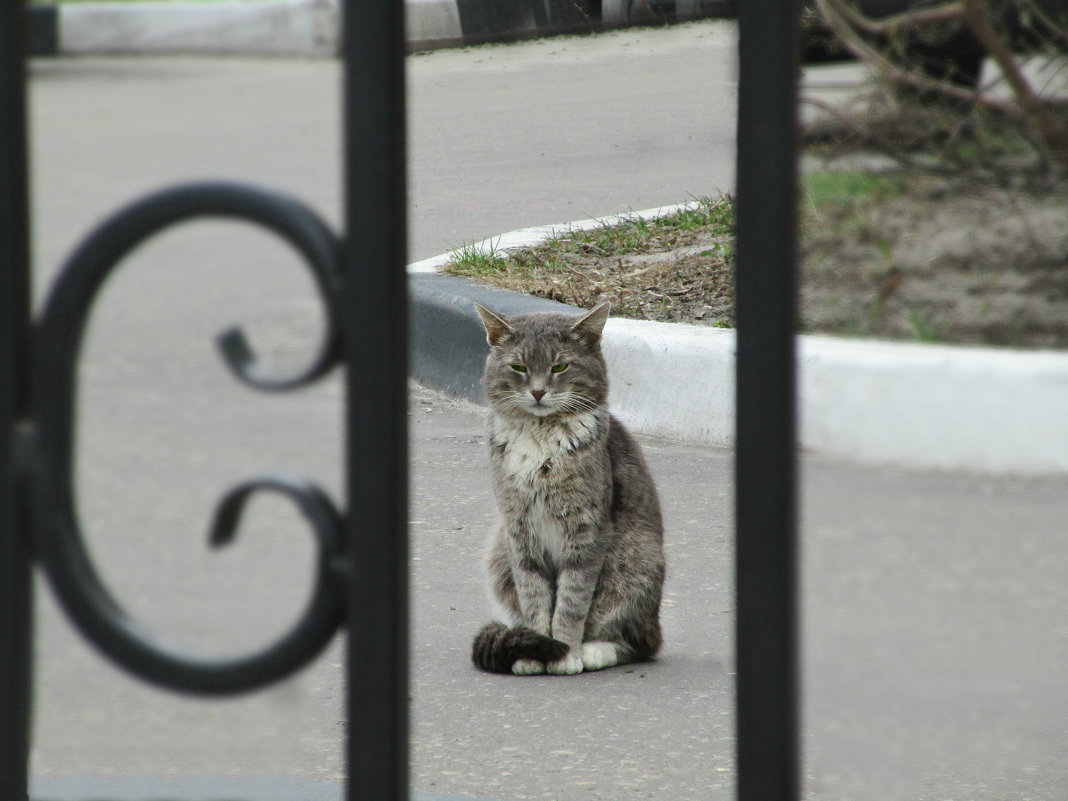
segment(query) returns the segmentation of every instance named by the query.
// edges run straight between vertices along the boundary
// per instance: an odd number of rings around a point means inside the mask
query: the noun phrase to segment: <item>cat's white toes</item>
[[[516,675],[540,675],[546,673],[546,664],[537,660],[523,658],[515,661],[512,666],[512,672]]]
[[[581,658],[585,670],[589,671],[602,669],[618,665],[618,655],[616,645],[610,642],[587,642],[582,645]]]
[[[584,666],[582,656],[573,650],[559,660],[546,663],[546,669],[548,673],[556,675],[570,675],[577,674],[583,671]]]

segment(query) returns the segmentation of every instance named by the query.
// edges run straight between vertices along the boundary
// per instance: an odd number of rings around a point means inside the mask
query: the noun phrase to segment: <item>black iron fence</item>
[[[739,799],[782,800],[800,798],[797,677],[796,437],[795,358],[797,242],[797,87],[800,3],[796,0],[745,0],[739,3],[739,94],[737,140],[736,322],[737,326],[736,439],[736,698]]]
[[[0,157],[0,644],[0,796],[18,800],[26,797],[31,666],[31,548],[24,500],[25,428],[29,419],[29,223],[26,115],[24,7],[20,1],[4,0],[0,17]]]
[[[30,576],[34,562],[44,569],[56,596],[79,629],[109,658],[144,680],[189,693],[235,693],[273,682],[311,661],[341,626],[347,627],[350,650],[347,665],[347,799],[407,798],[407,315],[403,3],[378,0],[346,0],[344,7],[345,237],[338,238],[313,211],[286,197],[244,185],[213,183],[168,188],[121,210],[100,226],[70,258],[35,323],[31,323],[26,114],[26,15],[21,0],[0,1],[0,383],[0,799],[27,799],[32,620]],[[110,593],[88,559],[71,498],[76,363],[86,318],[100,284],[135,245],[178,222],[199,217],[241,219],[271,229],[301,252],[324,303],[329,329],[317,358],[300,375],[273,375],[261,366],[239,328],[220,338],[220,352],[238,379],[265,391],[284,391],[312,382],[337,365],[375,365],[373,383],[359,367],[347,370],[347,510],[339,510],[312,482],[271,474],[247,480],[225,492],[217,507],[212,536],[219,542],[233,536],[246,501],[257,492],[280,493],[301,509],[318,544],[318,572],[310,602],[291,630],[257,653],[220,662],[200,661],[145,637]],[[737,682],[739,797],[748,801],[799,797],[796,678],[795,438],[794,365],[797,1],[749,0],[739,4],[740,54],[738,165]]]

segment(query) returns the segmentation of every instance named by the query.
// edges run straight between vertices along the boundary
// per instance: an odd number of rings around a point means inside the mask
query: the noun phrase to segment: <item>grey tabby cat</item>
[[[601,304],[585,315],[535,314],[509,318],[476,303],[491,348],[482,378],[489,403],[490,457],[499,521],[491,536],[486,561],[490,589],[507,623],[489,623],[475,637],[471,658],[480,669],[494,672],[572,674],[654,657],[661,645],[659,611],[665,568],[662,519],[656,489],[637,444],[606,408],[608,384],[600,343],[610,306]]]

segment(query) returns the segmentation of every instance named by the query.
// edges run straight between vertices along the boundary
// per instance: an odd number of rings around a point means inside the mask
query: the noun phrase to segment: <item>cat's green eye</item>
[[[517,372],[522,373],[527,373],[527,367],[522,364],[511,364],[510,367]]]
[[[552,365],[551,370],[552,373],[561,373],[567,369],[569,365],[566,363]]]

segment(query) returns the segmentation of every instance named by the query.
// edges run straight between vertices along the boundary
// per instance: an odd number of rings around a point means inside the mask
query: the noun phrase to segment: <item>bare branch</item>
[[[964,12],[964,4],[958,0],[934,7],[913,10],[876,20],[869,18],[846,3],[835,2],[834,5],[845,20],[856,29],[868,34],[888,36],[913,27],[962,19]]]
[[[856,29],[842,12],[848,6],[840,0],[814,0],[825,22],[854,56],[876,69],[887,80],[919,90],[938,94],[969,103],[980,104],[1011,117],[1022,117],[1022,112],[1016,105],[955,84],[939,81],[920,72],[904,68],[894,63],[857,33]],[[862,16],[852,8],[847,13],[856,16]]]
[[[1068,130],[1056,120],[1032,88],[1020,69],[1016,59],[1002,38],[996,32],[987,15],[984,0],[962,0],[967,22],[990,56],[994,58],[1012,89],[1023,114],[1036,126],[1044,141],[1057,159],[1068,161]]]
[[[834,113],[847,135],[844,143],[853,146],[860,140],[866,147],[881,150],[903,164],[916,163],[917,149],[926,150],[932,145],[944,144],[942,155],[924,169],[958,169],[1000,172],[1004,170],[1050,172],[1055,166],[1068,167],[1068,120],[1030,84],[1010,46],[1009,33],[998,28],[999,17],[990,14],[990,0],[953,0],[937,6],[875,20],[861,13],[852,0],[813,0],[816,11],[843,46],[877,75],[876,87],[903,87],[926,96],[926,100],[911,102],[907,93],[888,91],[870,96],[871,108],[865,113],[838,110]],[[922,36],[921,26],[940,25],[954,22],[976,38],[987,54],[997,63],[1011,95],[998,97],[986,86],[962,86],[908,64],[910,31]],[[1018,134],[1027,142],[1037,162],[1025,162],[1003,150]],[[956,107],[926,101],[938,97],[952,100]],[[1060,41],[1064,33],[1046,35],[1046,44]],[[1033,0],[1020,0],[1034,11]],[[1039,27],[1052,21],[1040,16]]]

